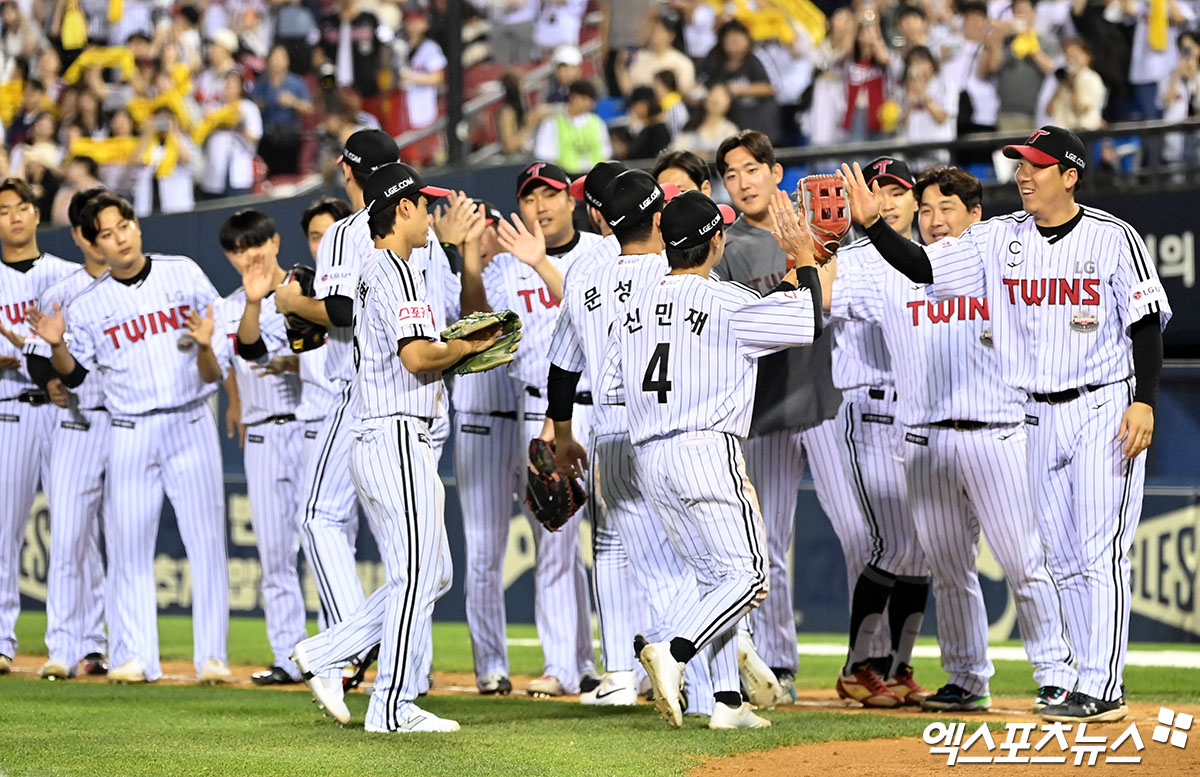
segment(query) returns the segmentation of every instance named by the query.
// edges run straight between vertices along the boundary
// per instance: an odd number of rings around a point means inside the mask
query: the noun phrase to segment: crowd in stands
[[[450,26],[444,0],[5,0],[0,3],[0,114],[5,138],[0,173],[20,175],[34,184],[45,220],[63,221],[70,194],[100,182],[132,200],[139,214],[187,211],[200,199],[249,193],[265,181],[329,169],[346,136],[361,127],[380,127],[396,135],[430,126],[444,113],[450,35],[460,34],[463,67],[496,69],[496,79],[472,87],[501,95],[485,133],[505,154],[552,159],[573,173],[606,158],[649,159],[670,148],[709,154],[740,127],[761,130],[779,146],[823,145],[866,140],[939,141],[988,130],[1018,133],[1048,122],[1074,129],[1096,129],[1116,121],[1195,116],[1200,99],[1200,47],[1196,0],[820,0],[467,0],[462,24]],[[436,134],[404,148],[407,160],[428,164],[445,158]],[[1161,152],[1169,162],[1197,154],[1193,143],[1169,137]],[[540,63],[548,65],[548,84],[535,86],[527,74]],[[934,151],[922,162],[946,161],[948,153]]]

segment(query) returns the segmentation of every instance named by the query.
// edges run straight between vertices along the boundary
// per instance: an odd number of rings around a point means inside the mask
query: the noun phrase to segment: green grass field
[[[89,683],[50,683],[25,675],[0,678],[0,772],[10,777],[41,775],[338,775],[375,774],[418,775],[635,775],[641,777],[680,775],[709,758],[810,742],[919,735],[926,722],[921,719],[804,710],[766,713],[775,726],[760,732],[711,732],[690,718],[682,731],[670,731],[649,706],[628,710],[609,710],[511,697],[439,696],[421,701],[431,712],[458,720],[464,729],[455,735],[411,737],[368,735],[358,727],[339,728],[318,714],[307,693],[259,689],[176,686],[113,686]],[[1125,675],[1132,700],[1200,703],[1200,682],[1192,671],[1131,667]],[[471,672],[471,659],[465,624],[435,625],[435,671]],[[262,620],[235,618],[230,627],[230,662],[260,666],[268,656]],[[159,618],[163,659],[190,659],[192,626],[187,618]],[[998,662],[993,694],[1027,696],[1033,692],[1028,668],[1017,662]],[[833,657],[803,657],[798,685],[827,689],[840,661]],[[43,614],[23,613],[17,627],[24,655],[42,653]],[[513,675],[539,675],[542,655],[537,647],[510,648]],[[918,661],[917,673],[930,686],[944,677],[934,660]],[[362,720],[368,697],[354,693],[348,700],[357,722]],[[533,638],[532,626],[511,627],[510,638]]]

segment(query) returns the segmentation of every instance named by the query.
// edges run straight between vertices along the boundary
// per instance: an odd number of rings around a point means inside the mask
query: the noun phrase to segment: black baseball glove
[[[550,531],[558,531],[586,502],[586,493],[578,480],[556,471],[553,446],[539,438],[531,441],[529,447],[529,462],[526,496],[526,504],[540,523]]]
[[[294,313],[287,313],[285,317],[286,330],[291,350],[295,353],[300,353],[318,348],[325,343],[327,331],[325,327],[305,319]],[[284,282],[289,283],[294,280],[299,283],[304,296],[313,297],[315,293],[314,289],[315,271],[307,265],[295,264]]]

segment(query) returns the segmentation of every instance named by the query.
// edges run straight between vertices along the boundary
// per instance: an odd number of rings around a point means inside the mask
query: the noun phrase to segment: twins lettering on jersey
[[[906,303],[912,315],[912,326],[917,327],[924,319],[932,324],[947,323],[955,320],[960,321],[989,320],[987,298],[969,297],[964,296],[940,302],[932,302],[925,300],[914,300]]]
[[[3,307],[5,314],[10,326],[26,323],[26,311],[36,304],[34,300],[23,301],[12,304],[5,304]]]
[[[517,290],[516,294],[524,300],[526,308],[526,312],[533,312],[534,308],[534,300],[535,296],[544,308],[555,308],[560,306],[560,302],[552,297],[549,291],[544,285],[536,289],[525,289]]]
[[[140,342],[148,335],[166,334],[169,330],[178,330],[182,327],[186,328],[187,315],[191,310],[191,305],[180,305],[173,308],[140,315],[121,324],[103,329],[103,333],[111,338],[113,347],[119,350],[122,346],[122,340],[132,343]]]
[[[1076,279],[1055,278],[1043,279],[1023,279],[1003,278],[1002,282],[1006,288],[1010,305],[1022,304],[1026,306],[1061,305],[1099,306],[1101,302],[1100,291],[1100,280],[1096,278]]]

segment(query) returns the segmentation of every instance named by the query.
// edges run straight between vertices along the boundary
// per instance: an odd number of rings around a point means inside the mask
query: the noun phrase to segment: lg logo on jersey
[[[118,349],[122,347],[122,340],[132,343],[140,342],[148,334],[156,334],[165,333],[169,330],[180,330],[181,322],[186,323],[188,313],[191,309],[190,305],[181,305],[167,310],[141,315],[122,324],[104,329],[104,334],[110,336],[114,348]]]
[[[517,291],[518,296],[522,297],[525,302],[527,312],[533,312],[534,309],[533,304],[535,295],[542,305],[546,308],[552,308],[559,307],[559,301],[554,299],[550,294],[548,288],[542,287],[535,290],[531,289],[521,290]]]
[[[1058,305],[1071,305],[1100,306],[1100,280],[1095,278],[1069,280],[1061,278],[1039,279],[1012,279],[1004,278],[1003,282],[1008,291],[1010,305],[1016,305],[1020,302],[1027,306]],[[1018,288],[1020,297],[1018,301]]]

